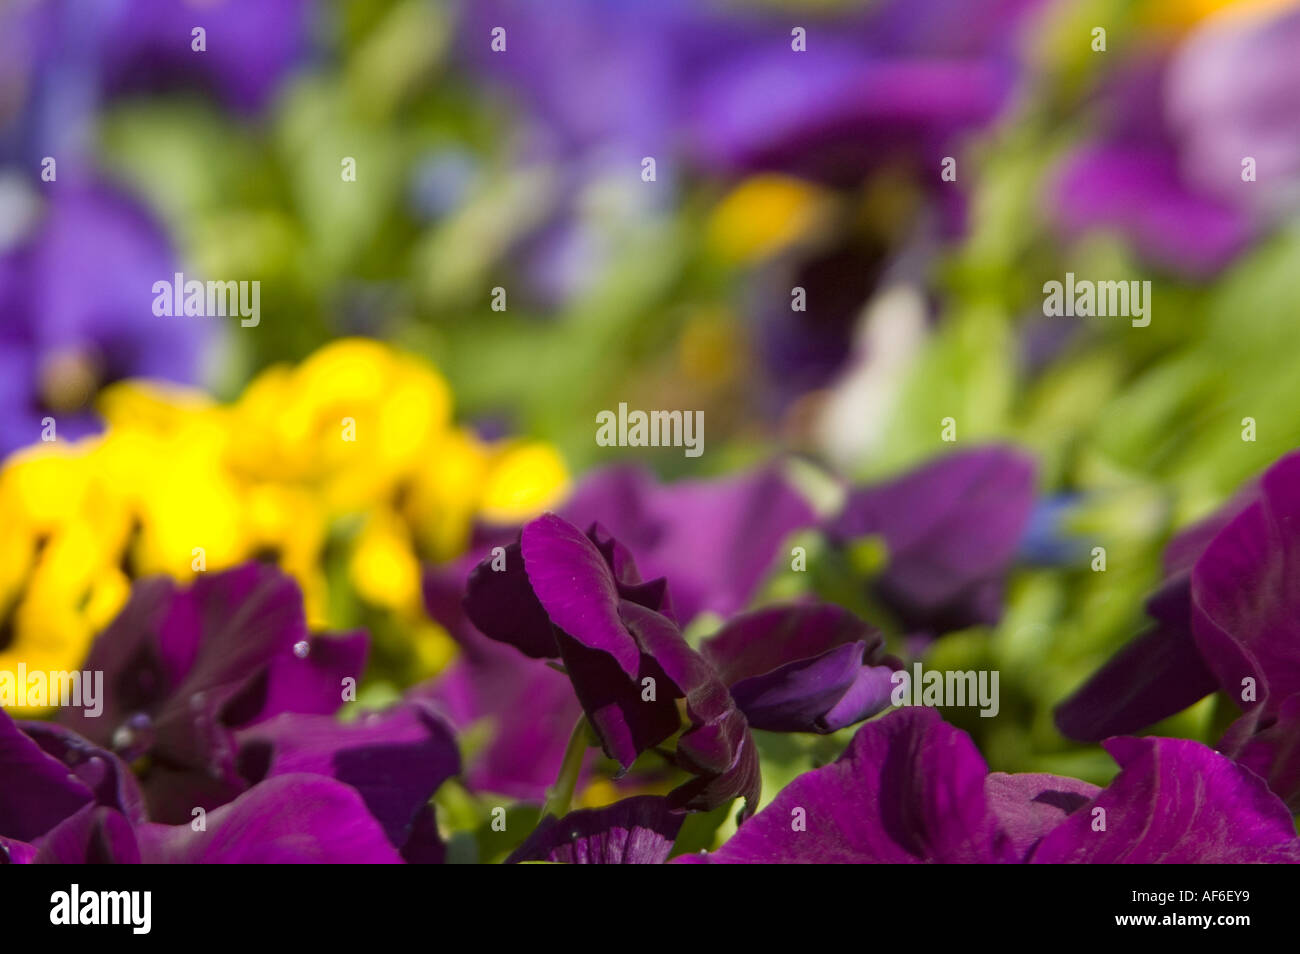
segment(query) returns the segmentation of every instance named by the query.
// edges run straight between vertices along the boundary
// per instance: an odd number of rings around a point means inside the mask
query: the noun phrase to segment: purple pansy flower
[[[1300,739],[1300,636],[1293,621],[1300,604],[1300,578],[1296,578],[1294,552],[1300,545],[1300,453],[1292,453],[1274,464],[1261,478],[1210,520],[1175,539],[1166,557],[1173,574],[1147,606],[1158,624],[1122,650],[1057,710],[1057,724],[1067,736],[1087,740],[1115,731],[1133,731],[1179,711],[1217,689],[1245,711],[1218,742],[1219,748],[1260,774],[1293,807],[1300,805],[1300,758],[1295,740]]]
[[[1057,776],[991,774],[968,735],[943,722],[934,709],[903,709],[862,727],[838,761],[800,776],[715,852],[677,858],[684,863],[1060,863],[1064,862],[1189,863],[1300,862],[1300,844],[1288,811],[1258,777],[1205,746],[1188,740],[1116,738],[1105,745],[1122,769],[1106,789]]]
[[[685,696],[693,725],[677,744],[677,761],[702,776],[675,793],[676,804],[699,792],[731,793],[738,778],[750,783],[748,728],[829,733],[875,714],[888,706],[894,665],[885,660],[881,633],[834,605],[797,604],[774,606],[732,618],[695,653],[685,645],[673,620],[674,599],[664,578],[643,582],[629,552],[597,523],[585,535],[558,516],[547,515],[525,526],[518,541],[482,561],[469,577],[463,606],[477,630],[536,659],[561,658],[576,693],[607,754],[627,769],[641,753],[671,736],[680,724],[671,698],[645,689],[668,681],[675,697]],[[697,798],[697,807],[715,801],[711,795]]]
[[[221,863],[385,863],[403,860],[354,788],[322,775],[292,774],[276,777],[251,788],[234,801],[203,816],[201,825],[190,819],[174,827],[147,821],[142,797],[129,768],[113,754],[52,723],[17,723],[0,711],[0,863],[60,863],[64,864],[196,862]]]
[[[465,754],[463,781],[470,790],[495,793],[526,801],[542,802],[560,770],[569,733],[582,711],[567,677],[545,661],[529,657],[480,633],[467,616],[462,602],[468,577],[480,561],[478,555],[497,544],[507,545],[517,534],[480,530],[467,555],[449,566],[427,568],[423,583],[426,611],[455,638],[460,655],[437,677],[410,691],[409,696],[427,699],[460,732],[482,740]]]
[[[597,471],[585,477],[559,514],[579,527],[599,522],[637,555],[637,564],[650,578],[667,577],[673,580],[672,607],[675,619],[685,624],[706,610],[727,617],[747,605],[777,561],[780,546],[790,534],[815,522],[812,510],[775,465],[734,477],[662,485],[643,468],[620,465]],[[425,605],[431,617],[448,629],[462,652],[446,671],[416,693],[430,699],[462,733],[481,726],[490,732],[488,739],[467,757],[465,779],[470,788],[541,802],[560,768],[567,736],[581,709],[565,676],[537,658],[529,658],[483,636],[466,616],[461,601],[470,572],[492,545],[510,545],[516,534],[499,529],[481,528],[470,548],[472,555],[447,566],[427,569],[424,581]]]
[[[194,9],[166,0],[128,0],[108,26],[103,51],[103,76],[108,91],[173,90],[179,85],[194,84],[213,90],[228,105],[243,110],[255,110],[266,102],[295,63],[302,59],[307,49],[310,0],[217,0]],[[206,30],[206,51],[200,55],[192,52],[191,32],[196,26]]]
[[[151,308],[153,282],[170,279],[176,270],[174,256],[162,231],[138,204],[109,188],[58,183],[53,189],[45,214],[28,238],[0,257],[0,313],[6,316],[0,331],[0,455],[40,439],[44,416],[54,417],[59,437],[75,439],[99,428],[90,405],[98,389],[124,377],[149,377],[186,384],[196,379],[203,347],[212,330],[201,322],[154,317]]]
[[[358,680],[365,663],[366,639],[362,632],[339,636],[308,633],[298,585],[275,567],[253,562],[232,570],[202,575],[186,588],[165,577],[138,582],[124,610],[94,642],[84,668],[105,672],[105,705],[98,718],[76,709],[60,709],[56,720],[137,765],[153,822],[188,822],[194,807],[212,811],[264,782],[285,775],[320,774],[352,787],[391,842],[408,860],[437,858],[441,851],[428,802],[441,783],[459,771],[458,753],[449,728],[427,703],[415,698],[344,724],[332,718],[343,702],[345,680]]]
[[[0,863],[400,863],[403,859],[374,813],[368,794],[305,765],[305,772],[278,774],[249,788],[232,802],[200,815],[174,826],[148,821],[142,796],[129,767],[115,755],[90,743],[70,730],[49,722],[16,722],[0,710]],[[392,778],[381,773],[370,773],[371,784]]]
[[[92,718],[79,709],[61,709],[56,720],[130,761],[149,756],[143,785],[153,817],[168,821],[188,817],[191,806],[216,807],[246,787],[236,771],[237,740],[234,731],[286,711],[327,714],[341,706],[343,677],[359,678],[367,649],[363,632],[336,637],[309,635],[297,584],[273,566],[251,562],[230,571],[200,575],[189,588],[164,577],[137,582],[123,611],[94,642],[83,668],[104,672],[106,698],[102,715]]]
[[[871,585],[876,596],[895,614],[906,633],[937,634],[974,625],[993,625],[1001,616],[1003,580],[1017,552],[1035,502],[1035,467],[1032,459],[1010,448],[993,447],[950,454],[886,483],[854,490],[827,529],[831,538],[843,543],[873,534],[882,537],[887,549],[887,565]]]
[[[1039,0],[1015,0],[981,5],[965,0],[926,0],[922,2],[886,2],[860,14],[807,22],[807,51],[794,54],[786,20],[767,20],[766,27],[781,32],[769,37],[755,26],[749,43],[701,73],[690,106],[699,152],[713,167],[735,170],[784,169],[848,183],[859,181],[864,171],[901,158],[911,162],[939,162],[959,134],[991,123],[1010,101],[1020,69],[1016,48],[1019,32]]]
[[[595,525],[587,535],[552,513],[526,524],[518,542],[480,564],[471,575],[465,598],[466,614],[484,635],[512,645],[533,658],[560,658],[604,751],[626,770],[642,752],[667,740],[682,727],[675,700],[684,698],[689,724],[676,742],[674,762],[694,776],[669,795],[675,809],[706,810],[743,795],[751,812],[759,792],[757,757],[747,722],[707,662],[687,645],[673,618],[665,580],[642,582],[629,552]]]

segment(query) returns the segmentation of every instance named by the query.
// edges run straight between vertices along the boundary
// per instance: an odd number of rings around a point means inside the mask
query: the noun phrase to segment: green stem
[[[560,818],[568,812],[583,765],[588,743],[588,725],[584,714],[578,718],[566,748],[556,781],[549,791],[541,813],[544,818],[548,813]]]

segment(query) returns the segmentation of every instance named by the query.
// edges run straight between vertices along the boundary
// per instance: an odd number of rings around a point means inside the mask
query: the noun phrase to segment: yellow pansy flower
[[[92,639],[122,609],[135,577],[161,572],[183,580],[200,571],[217,571],[253,558],[273,559],[301,584],[310,626],[321,630],[332,625],[324,555],[336,536],[342,539],[347,580],[361,600],[391,615],[409,643],[404,650],[420,677],[438,671],[456,651],[450,636],[422,615],[421,562],[450,559],[462,551],[475,521],[519,523],[559,500],[567,489],[568,474],[556,450],[539,441],[513,440],[490,443],[453,424],[450,389],[429,364],[375,341],[347,338],[326,346],[297,366],[277,365],[258,375],[234,403],[226,406],[197,391],[149,382],[125,381],[102,391],[98,406],[107,426],[103,436],[76,443],[50,442],[16,453],[0,469],[0,517],[7,531],[0,543],[0,668],[77,669]]]

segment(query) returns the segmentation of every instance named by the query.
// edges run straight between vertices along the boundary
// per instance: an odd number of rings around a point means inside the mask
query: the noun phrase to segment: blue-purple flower
[[[757,755],[747,722],[708,663],[685,642],[673,618],[666,580],[642,581],[629,552],[596,526],[586,534],[550,513],[525,525],[519,541],[480,563],[470,577],[465,597],[466,613],[483,635],[514,646],[529,657],[561,659],[588,721],[607,755],[627,770],[642,752],[660,745],[683,729],[676,702],[684,698],[688,723],[674,747],[673,762],[692,776],[669,795],[675,809],[706,810],[743,796],[751,812],[759,794]]]
[[[217,0],[199,5],[160,0],[124,0],[112,3],[51,0],[19,6],[0,17],[0,25],[15,38],[13,50],[22,84],[28,91],[27,107],[36,111],[29,121],[47,142],[61,121],[78,121],[102,99],[131,94],[200,90],[214,95],[229,107],[250,112],[263,106],[307,51],[310,0]],[[203,29],[201,50],[194,30]]]
[[[0,257],[0,313],[6,317],[0,328],[0,455],[42,439],[43,419],[53,417],[58,437],[76,439],[100,427],[92,405],[98,390],[125,377],[145,377],[185,384],[198,379],[204,344],[212,340],[212,327],[192,320],[157,318],[151,309],[153,283],[173,276],[176,258],[160,226],[137,203],[121,193],[100,185],[79,185],[52,182],[47,207],[29,236]]]

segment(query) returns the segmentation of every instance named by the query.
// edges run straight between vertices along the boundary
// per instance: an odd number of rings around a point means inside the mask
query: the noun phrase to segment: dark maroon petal
[[[669,802],[676,809],[686,811],[708,811],[739,798],[744,798],[744,805],[738,817],[742,820],[752,816],[759,802],[762,783],[757,750],[748,725],[739,709],[731,709],[718,719],[698,726],[682,736],[676,748],[679,765],[696,775],[669,793]]]
[[[485,637],[470,621],[462,603],[465,581],[474,566],[470,557],[450,566],[426,569],[424,580],[425,604],[430,616],[446,628],[461,648],[461,656],[433,681],[412,690],[407,696],[429,699],[462,735],[476,740],[466,748],[463,780],[472,791],[497,793],[525,801],[543,802],[560,769],[567,742],[582,709],[565,674],[536,659],[527,658],[514,647]],[[505,545],[500,539],[486,539],[480,546]]]
[[[104,673],[103,710],[98,717],[87,717],[80,708],[61,708],[54,719],[100,747],[111,748],[113,734],[135,713],[157,711],[185,675],[184,662],[174,663],[164,657],[158,635],[177,598],[177,585],[168,578],[152,578],[136,582],[122,611],[94,641],[83,668]]]
[[[862,666],[865,643],[851,643],[828,651],[819,656],[790,663],[766,674],[742,680],[730,686],[731,695],[752,726],[766,731],[808,732],[827,731],[823,718],[836,707],[855,684]],[[887,691],[881,707],[889,702]]]
[[[775,731],[831,732],[876,713],[887,705],[890,689],[887,666],[879,673],[863,673],[864,663],[875,658],[884,644],[879,632],[839,606],[810,604],[767,608],[735,618],[702,644],[701,652],[728,685],[733,697],[753,728]]]
[[[1002,829],[1011,840],[1015,857],[1021,861],[1028,860],[1041,839],[1060,824],[1065,818],[1089,803],[1101,791],[1097,786],[1075,779],[1036,773],[1017,774],[991,773],[986,778],[985,793]]]
[[[1300,862],[1300,844],[1289,812],[1259,777],[1206,746],[1190,740],[1162,738],[1114,738],[1104,745],[1121,767],[1120,773],[1090,804],[1071,814],[1058,828],[1043,838],[1032,860],[1041,863],[1221,863]],[[1104,810],[1104,830],[1095,830],[1103,818],[1097,811]]]
[[[120,812],[104,806],[86,805],[75,814],[64,820],[41,841],[33,862],[44,864],[138,864],[142,860],[135,833],[130,823]]]
[[[1300,454],[1294,453],[1277,462],[1261,479],[1261,498],[1238,515],[1213,539],[1192,571],[1193,631],[1200,652],[1224,691],[1242,708],[1256,710],[1258,719],[1273,717],[1282,701],[1300,691],[1300,551]],[[1256,702],[1243,701],[1243,686],[1248,678],[1256,685]]]
[[[800,604],[766,608],[735,617],[701,645],[701,653],[725,683],[732,685],[744,679],[767,674],[792,662],[813,659],[831,650],[853,643],[864,644],[872,657],[884,644],[880,632],[848,611],[833,604]]]
[[[642,579],[630,550],[611,535],[599,521],[594,521],[587,529],[586,536],[603,556],[617,584],[633,586],[641,583]]]
[[[668,799],[675,809],[706,811],[742,796],[746,800],[745,817],[756,809],[761,788],[756,748],[747,722],[708,662],[690,647],[672,621],[635,603],[623,602],[620,615],[646,655],[652,658],[685,701],[690,725],[677,741],[676,754],[678,765],[697,776],[671,792]]]
[[[250,783],[285,774],[313,773],[332,777],[356,789],[395,847],[401,848],[409,837],[418,814],[425,808],[440,784],[459,772],[459,754],[451,731],[427,702],[408,702],[382,712],[366,714],[347,724],[328,716],[284,714],[240,734],[240,766]]]
[[[435,808],[430,804],[424,806],[417,814],[411,828],[410,833],[401,849],[401,857],[409,864],[446,864],[446,847],[438,831]]]
[[[803,774],[779,793],[772,803],[743,825],[717,852],[681,860],[721,863],[827,863],[1006,862],[1014,860],[1014,850],[984,794],[987,767],[967,735],[942,721],[934,709],[903,708],[861,727],[837,762]]]
[[[552,624],[583,646],[610,656],[629,678],[638,677],[641,651],[618,617],[619,597],[614,577],[602,554],[584,534],[571,524],[551,513],[529,522],[522,531],[521,546],[528,580]]]
[[[94,794],[89,786],[27,736],[8,714],[0,709],[0,834],[19,841],[32,842],[94,800]]]
[[[465,588],[464,610],[469,619],[484,636],[512,645],[527,655],[536,658],[554,658],[559,655],[551,622],[537,597],[529,581],[519,543],[504,547],[504,569],[493,569],[495,558],[490,555],[477,565],[471,573]]]
[[[296,658],[293,647],[308,640],[300,592],[293,579],[271,565],[253,562],[229,571],[200,575],[191,587],[182,590],[169,581],[149,580],[138,583],[121,615],[95,640],[85,666],[105,671],[106,708],[102,717],[88,718],[78,709],[61,709],[56,718],[95,743],[109,748],[122,729],[147,720],[152,752],[175,764],[209,764],[209,748],[221,742],[213,738],[225,722],[227,705],[240,721],[275,714],[266,710],[266,693],[271,687],[266,667],[274,662],[288,671],[275,679],[276,693],[283,699],[298,679],[293,670],[313,671],[313,664]],[[341,693],[335,691],[335,705],[341,704]]]
[[[159,749],[185,751],[188,747],[185,737],[197,711],[219,712],[236,699],[247,709],[247,720],[275,714],[239,698],[242,692],[264,677],[264,669],[273,662],[287,663],[295,658],[294,647],[309,640],[300,588],[294,580],[276,567],[254,561],[224,573],[202,574],[182,595],[173,617],[165,623],[160,637],[166,657],[177,658],[185,647],[195,647],[185,676],[155,719]],[[227,724],[238,725],[244,719],[226,720]],[[297,659],[302,669],[308,669],[310,664]]]
[[[1260,481],[1251,480],[1241,487],[1230,500],[1208,516],[1180,530],[1167,544],[1163,557],[1164,574],[1167,580],[1184,573],[1188,573],[1215,537],[1243,511],[1258,501],[1261,493]]]
[[[1082,741],[1100,741],[1113,735],[1134,733],[1183,710],[1219,687],[1216,678],[1203,661],[1192,634],[1191,570],[1214,538],[1260,496],[1258,481],[1251,481],[1213,515],[1181,530],[1167,544],[1164,555],[1165,583],[1147,602],[1147,612],[1156,624],[1124,647],[1056,711],[1056,725],[1065,736]]]
[[[640,753],[666,740],[677,731],[681,723],[675,702],[681,695],[653,658],[643,654],[638,657],[639,668],[634,678],[629,678],[612,657],[602,651],[591,649],[562,633],[559,639],[564,666],[575,693],[606,754],[625,769],[630,767]],[[650,692],[653,687],[653,698],[646,698]]]
[[[833,732],[854,724],[882,711],[889,706],[894,686],[893,678],[898,666],[897,662],[890,664],[860,667],[854,681],[834,707],[818,720],[815,729],[820,732]]]
[[[1025,454],[1007,448],[993,447],[950,454],[888,483],[852,492],[841,513],[828,528],[833,539],[848,541],[870,535],[882,535],[888,550],[888,564],[874,584],[880,599],[897,614],[907,631],[939,633],[978,624],[994,624],[1000,616],[1002,581],[1015,556],[1034,503],[1035,465]]]
[[[52,722],[27,721],[19,724],[20,729],[45,752],[58,761],[65,771],[74,775],[92,792],[97,804],[112,808],[123,813],[132,823],[145,821],[144,800],[135,777],[129,767],[113,754],[88,742],[71,730]]]
[[[639,796],[626,799],[604,808],[575,811],[560,819],[548,815],[521,846],[508,858],[507,863],[534,861],[574,864],[662,864],[667,860],[684,818],[682,814],[672,811],[665,798],[654,796]]]
[[[1216,679],[1202,661],[1191,632],[1189,583],[1186,574],[1170,581],[1148,604],[1148,612],[1157,618],[1157,623],[1122,649],[1055,711],[1055,722],[1062,733],[1071,739],[1096,742],[1117,734],[1136,732],[1184,709],[1217,689]]]
[[[1257,711],[1246,713],[1232,724],[1217,745],[1218,749],[1265,780],[1271,790],[1281,798],[1292,812],[1300,813],[1300,693],[1281,702],[1275,718],[1262,726]]]
[[[206,814],[204,831],[196,831],[191,823],[171,826],[148,823],[136,829],[142,860],[147,863],[313,864],[332,863],[358,864],[399,863],[403,861],[354,789],[340,782],[315,774],[280,775],[262,782],[229,803]]]
[[[617,589],[621,598],[652,610],[675,622],[676,618],[672,606],[672,601],[666,579],[662,577],[654,580],[635,584],[619,583]]]

